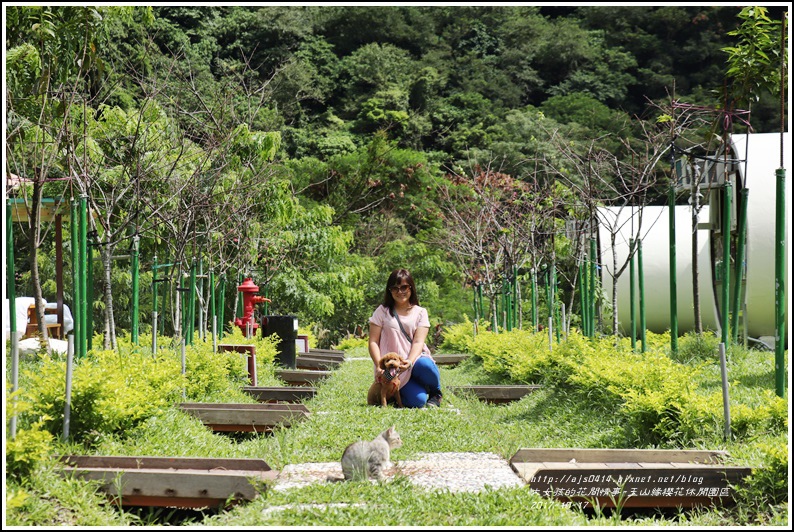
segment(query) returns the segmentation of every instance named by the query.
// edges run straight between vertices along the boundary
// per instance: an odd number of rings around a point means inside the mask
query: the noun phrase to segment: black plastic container
[[[277,344],[277,359],[279,364],[285,368],[296,369],[296,341],[298,333],[298,321],[296,316],[286,315],[288,316],[270,315],[262,318],[261,327],[263,338],[277,333],[280,340]]]

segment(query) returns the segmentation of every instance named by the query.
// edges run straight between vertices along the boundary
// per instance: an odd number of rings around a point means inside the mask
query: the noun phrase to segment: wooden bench
[[[30,305],[27,312],[27,324],[24,338],[32,337],[38,334],[38,320],[35,305]],[[62,338],[62,328],[60,323],[46,323],[46,327],[49,338],[60,339]],[[57,315],[57,309],[53,308],[45,308],[45,315]]]

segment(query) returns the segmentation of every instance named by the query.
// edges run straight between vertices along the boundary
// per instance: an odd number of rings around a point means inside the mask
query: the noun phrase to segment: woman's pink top
[[[403,359],[407,359],[411,347],[411,343],[402,332],[397,322],[390,312],[388,307],[380,305],[374,312],[368,322],[381,327],[381,333],[379,343],[381,356],[392,351],[398,353]],[[406,316],[397,315],[401,322],[406,333],[413,339],[418,327],[430,327],[428,314],[425,308],[415,304]],[[400,388],[410,380],[411,368],[400,374]],[[421,356],[431,357],[426,343]]]

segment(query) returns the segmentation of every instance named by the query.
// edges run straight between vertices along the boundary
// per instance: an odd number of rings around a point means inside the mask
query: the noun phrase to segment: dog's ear
[[[401,369],[406,369],[408,368],[410,364],[408,360],[409,359],[401,359],[399,363]]]

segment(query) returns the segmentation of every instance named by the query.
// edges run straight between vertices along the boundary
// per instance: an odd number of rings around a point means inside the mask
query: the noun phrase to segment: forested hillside
[[[552,262],[559,277],[560,299],[577,311],[572,292],[596,205],[614,202],[635,205],[663,202],[671,174],[666,148],[678,131],[668,125],[675,100],[708,109],[752,109],[751,127],[758,132],[778,131],[782,116],[774,78],[783,6],[743,13],[739,7],[655,6],[438,6],[307,6],[253,7],[200,5],[191,7],[6,7],[6,173],[31,181],[7,193],[35,204],[43,198],[88,198],[94,253],[94,319],[108,342],[129,328],[130,265],[114,258],[140,240],[142,325],[150,323],[153,264],[174,263],[162,288],[171,296],[165,311],[167,332],[181,331],[174,288],[193,263],[225,280],[227,323],[231,318],[239,276],[250,276],[272,300],[270,312],[296,314],[325,347],[364,325],[381,297],[389,271],[407,266],[416,278],[421,303],[429,309],[433,324],[450,324],[472,314],[473,285],[482,285],[493,310],[508,276],[546,275]],[[51,225],[15,225],[17,293],[55,300],[54,247]],[[748,20],[755,21],[772,75],[757,82],[757,100],[738,89],[739,79],[728,75],[729,51],[745,36],[732,34]],[[716,111],[685,132],[694,144],[707,145],[715,136]],[[197,303],[206,309],[208,285]],[[747,130],[738,119],[730,131]],[[65,277],[67,300],[73,279]]]

